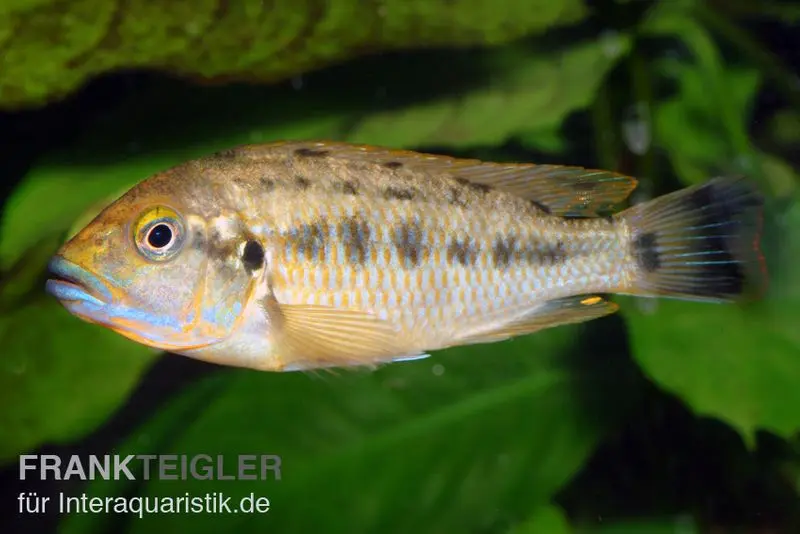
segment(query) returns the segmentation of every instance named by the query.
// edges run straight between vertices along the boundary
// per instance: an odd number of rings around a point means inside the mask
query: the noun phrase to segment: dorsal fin
[[[459,175],[475,183],[486,185],[500,189],[535,203],[553,215],[565,217],[596,217],[612,211],[627,198],[637,185],[637,181],[631,177],[608,171],[587,169],[580,167],[553,165],[483,163],[460,171]]]
[[[301,155],[330,157],[379,164],[398,171],[404,168],[437,176],[445,175],[466,180],[473,184],[494,188],[528,200],[552,215],[568,217],[594,217],[606,214],[627,198],[637,185],[637,181],[632,177],[609,171],[587,169],[580,167],[543,164],[495,163],[471,159],[462,159],[403,150],[394,150],[378,147],[329,141],[301,142],[286,141],[272,144],[244,146],[234,150],[240,156],[258,158],[269,153],[288,152]]]

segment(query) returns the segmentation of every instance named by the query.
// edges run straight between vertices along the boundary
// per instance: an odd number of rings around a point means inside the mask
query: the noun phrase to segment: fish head
[[[193,191],[179,190],[164,194],[163,188],[154,188],[161,194],[148,194],[148,182],[143,182],[106,208],[92,221],[61,247],[49,264],[51,277],[46,284],[47,291],[58,299],[71,313],[88,322],[102,325],[130,339],[154,348],[175,352],[202,349],[228,338],[241,322],[243,311],[254,290],[257,276],[243,267],[241,255],[246,240],[236,230],[242,225],[236,220],[213,214],[214,204],[198,205]]]

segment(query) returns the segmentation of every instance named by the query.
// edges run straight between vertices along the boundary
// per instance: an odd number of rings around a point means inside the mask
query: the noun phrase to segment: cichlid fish
[[[492,163],[331,142],[284,142],[240,147],[191,161],[145,179],[109,206],[59,250],[51,262],[47,288],[72,314],[149,346],[216,363],[272,371],[367,365],[425,357],[432,351],[460,345],[495,342],[555,326],[591,320],[614,312],[618,308],[598,292],[729,302],[740,297],[765,273],[758,240],[763,198],[742,179],[719,178],[607,215],[635,189],[636,179],[612,172],[554,165]]]

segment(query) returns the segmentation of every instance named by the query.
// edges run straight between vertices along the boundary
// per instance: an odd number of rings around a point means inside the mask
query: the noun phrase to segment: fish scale
[[[519,254],[524,243],[540,243],[534,251],[544,252],[548,243],[562,241],[568,252],[578,255],[596,249],[602,253],[613,247],[617,236],[613,234],[607,238],[605,247],[597,245],[596,241],[575,240],[582,230],[580,221],[556,221],[546,230],[531,229],[530,221],[512,219],[504,214],[485,214],[476,222],[460,209],[447,217],[424,207],[411,208],[373,199],[373,202],[352,200],[338,205],[335,210],[327,210],[309,194],[276,199],[275,203],[287,211],[295,210],[291,225],[276,232],[287,237],[274,247],[284,255],[276,255],[276,265],[270,268],[286,274],[276,279],[274,290],[280,302],[339,306],[377,314],[418,335],[420,329],[438,327],[439,323],[452,322],[459,317],[488,312],[536,298],[538,292],[554,289],[565,279],[573,280],[571,289],[581,289],[582,281],[587,287],[597,280],[575,260],[556,267],[535,266],[528,268],[514,267],[502,269],[492,267],[492,250],[497,234],[516,238],[508,254]],[[425,259],[417,266],[406,265],[396,244],[397,228],[412,223],[419,224],[419,244],[426,250]],[[365,223],[372,238],[366,245],[367,261],[362,264],[352,261],[353,251],[347,245],[348,235],[341,232],[342,222],[354,217]],[[320,255],[297,241],[299,225],[322,226],[326,229],[323,262],[318,261]],[[470,240],[474,247],[475,262],[469,267],[448,263],[446,249],[452,242]],[[330,205],[340,201],[344,195],[334,193],[326,200]],[[382,277],[365,276],[371,268],[386,274]],[[535,287],[531,280],[551,280],[552,284]],[[589,256],[588,264],[597,265],[597,259]]]

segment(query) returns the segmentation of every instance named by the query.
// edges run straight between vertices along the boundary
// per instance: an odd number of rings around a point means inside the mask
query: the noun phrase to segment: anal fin
[[[504,325],[500,328],[470,336],[460,341],[466,344],[491,343],[533,333],[551,327],[584,322],[599,318],[617,311],[619,305],[594,295],[580,295],[550,301],[543,305],[536,308],[531,312]]]

